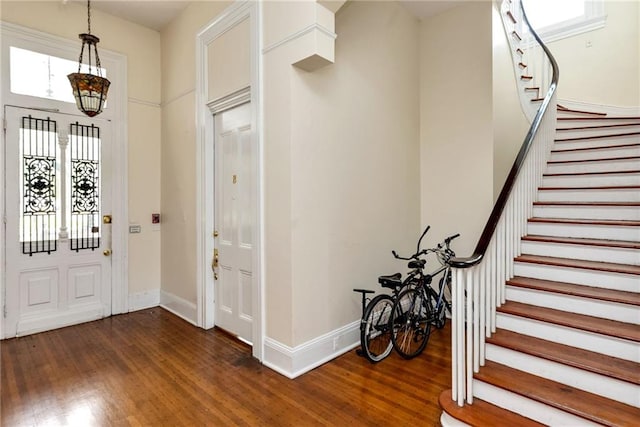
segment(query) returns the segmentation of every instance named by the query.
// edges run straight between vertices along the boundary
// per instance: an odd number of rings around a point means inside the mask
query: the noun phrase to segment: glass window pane
[[[533,28],[538,29],[562,22],[581,17],[585,15],[585,0],[564,0],[560,1],[556,0],[524,0],[523,2],[527,16]]]
[[[12,93],[37,97],[71,103],[75,103],[75,101],[67,75],[78,71],[78,63],[65,59],[11,46],[10,51],[10,87]],[[89,71],[87,65],[83,64],[81,72],[85,73]],[[107,77],[106,69],[101,68],[102,77]],[[93,67],[93,73],[97,72]]]

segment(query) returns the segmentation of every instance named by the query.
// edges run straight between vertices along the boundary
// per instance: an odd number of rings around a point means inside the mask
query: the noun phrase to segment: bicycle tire
[[[391,353],[393,346],[391,339],[390,317],[393,309],[394,299],[387,295],[383,294],[373,298],[367,306],[363,315],[361,326],[361,346],[363,355],[372,363],[376,363],[384,359]]]
[[[425,295],[421,289],[406,289],[400,293],[394,304],[391,320],[391,325],[393,330],[392,337],[393,346],[400,355],[406,359],[411,359],[417,356],[423,351],[427,344],[430,335],[431,327],[431,307],[429,297]]]

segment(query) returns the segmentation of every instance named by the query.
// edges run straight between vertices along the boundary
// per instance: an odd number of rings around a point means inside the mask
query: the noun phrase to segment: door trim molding
[[[101,49],[101,63],[108,68],[110,81],[114,82],[109,90],[110,106],[101,114],[100,118],[112,121],[113,146],[112,157],[112,215],[116,218],[112,227],[112,273],[111,314],[128,313],[128,184],[128,120],[128,103],[127,59],[125,55],[105,49]],[[1,60],[0,102],[2,118],[4,119],[4,106],[11,104],[25,108],[56,108],[61,113],[78,113],[75,105],[20,95],[11,94],[9,84],[9,45],[30,48],[38,47],[43,52],[77,61],[78,41],[69,39],[0,20]],[[0,150],[0,188],[5,189],[4,133],[2,137],[3,144]],[[6,262],[4,227],[0,226],[0,265],[4,266]],[[4,307],[5,275],[2,267],[0,302],[0,311]],[[0,213],[4,219],[5,212],[4,197],[0,197]],[[4,338],[4,325],[0,314],[0,337]]]
[[[262,360],[264,349],[264,250],[263,227],[264,223],[263,178],[262,100],[261,75],[261,57],[260,53],[261,35],[262,6],[259,2],[239,0],[226,9],[222,14],[199,31],[196,38],[196,202],[196,248],[197,258],[196,269],[197,291],[197,325],[205,329],[215,326],[214,285],[213,276],[209,267],[209,258],[213,252],[214,204],[213,195],[214,159],[213,155],[214,123],[211,106],[218,112],[251,100],[251,124],[253,131],[252,137],[256,147],[256,197],[255,202],[256,210],[254,236],[255,248],[253,255],[253,342],[252,353],[257,359]],[[207,78],[208,56],[207,45],[235,26],[248,19],[250,28],[250,86],[228,95],[210,103],[208,97],[208,85]]]
[[[229,110],[251,101],[251,86],[247,86],[239,90],[230,94],[219,98],[215,100],[208,103],[207,105],[210,111],[213,115]]]

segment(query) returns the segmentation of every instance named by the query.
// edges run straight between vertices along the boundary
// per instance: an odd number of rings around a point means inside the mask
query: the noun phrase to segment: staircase
[[[497,308],[496,332],[486,339],[486,361],[473,376],[473,405],[457,406],[450,389],[441,394],[440,403],[443,409],[442,425],[593,425],[622,426],[640,424],[640,117],[624,118],[572,110],[559,106],[555,142],[524,236],[520,241],[521,255],[514,258],[513,277],[506,282],[506,302]]]

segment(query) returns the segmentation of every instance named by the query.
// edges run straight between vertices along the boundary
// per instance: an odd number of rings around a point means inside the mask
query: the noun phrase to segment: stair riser
[[[506,299],[512,301],[569,312],[634,324],[640,324],[640,309],[636,306],[611,302],[595,299],[579,297],[518,287],[507,286]]]
[[[474,427],[461,421],[455,418],[443,411],[439,420],[442,427]]]
[[[553,150],[564,150],[575,149],[594,148],[609,147],[617,145],[622,145],[640,143],[640,134],[636,135],[623,136],[603,138],[570,139],[573,138],[578,138],[582,136],[568,133],[557,133],[555,139]]]
[[[579,190],[546,190],[542,189],[538,191],[538,201],[571,202],[640,202],[640,189],[611,189],[595,190],[591,189]]]
[[[636,407],[640,407],[640,386],[566,365],[492,344],[488,344],[486,350],[486,359],[500,364],[585,391],[627,404]]]
[[[537,218],[552,218],[575,219],[590,219],[613,220],[640,220],[640,207],[626,206],[622,207],[612,206],[547,206],[536,205],[533,209],[533,216]]]
[[[562,224],[534,222],[529,222],[527,228],[527,234],[534,235],[565,237],[585,238],[617,240],[640,242],[640,227],[634,226],[615,226],[595,225],[573,224]]]
[[[575,268],[562,267],[549,265],[519,262],[514,262],[514,275],[524,277],[583,285],[633,292],[640,292],[640,277],[633,275]]]
[[[562,426],[602,427],[589,421],[528,398],[523,396],[478,380],[474,380],[473,385],[473,393],[475,397],[524,416],[546,425]]]
[[[572,163],[548,163],[546,173],[552,174],[561,173],[581,173],[604,172],[629,171],[635,171],[640,170],[640,162],[636,159],[626,159],[622,160],[595,161]]]
[[[496,321],[497,328],[508,330],[522,334],[590,351],[635,362],[639,362],[640,346],[635,342],[567,327],[511,315],[502,313],[498,313]]]
[[[594,187],[603,186],[621,186],[640,185],[640,173],[635,174],[614,174],[592,175],[549,176],[544,176],[542,183],[542,187],[586,187],[590,186]]]
[[[562,128],[556,129],[555,139],[557,144],[579,144],[583,142],[592,142],[598,144],[594,146],[609,145],[613,143],[612,141],[622,141],[623,143],[634,142],[640,142],[640,125],[623,126],[604,128],[576,129],[572,130],[562,130]],[[564,129],[569,125],[560,124]]]
[[[609,247],[604,247],[585,245],[580,245],[532,241],[522,241],[521,246],[521,253],[523,254],[544,256],[602,262],[619,263],[633,265],[640,265],[640,251],[638,250]]]
[[[594,149],[575,151],[552,151],[550,158],[551,161],[561,161],[584,160],[595,160],[603,158],[618,158],[625,157],[640,156],[640,147],[636,146],[630,147],[621,147],[601,149]]]

